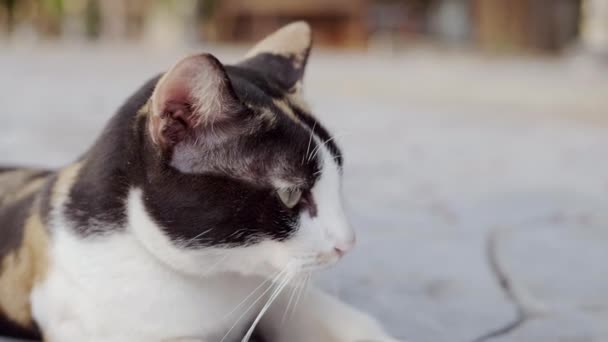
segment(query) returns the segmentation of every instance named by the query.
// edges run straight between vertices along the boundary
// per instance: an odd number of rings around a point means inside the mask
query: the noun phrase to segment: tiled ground
[[[582,60],[494,59],[451,53],[413,51],[396,56],[314,53],[307,77],[306,92],[317,114],[330,124],[347,152],[345,187],[352,220],[359,233],[359,247],[342,264],[321,276],[322,286],[380,317],[394,334],[414,342],[469,342],[521,318],[523,323],[491,340],[498,342],[608,342],[608,119],[608,68],[595,67]],[[148,77],[172,64],[185,49],[156,50],[134,46],[62,46],[29,48],[0,46],[0,161],[59,166],[70,161],[90,144],[113,110],[133,90]],[[222,49],[218,55],[234,61],[238,49]],[[506,287],[498,282],[504,276]]]

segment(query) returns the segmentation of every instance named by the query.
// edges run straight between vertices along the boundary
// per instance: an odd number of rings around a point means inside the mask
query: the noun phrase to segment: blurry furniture
[[[306,20],[314,27],[314,39],[316,44],[346,47],[360,47],[365,45],[367,41],[367,29],[366,24],[367,4],[366,0],[226,0],[218,2],[213,20],[217,31],[215,39],[223,41],[254,41],[277,29],[283,25],[294,20]]]
[[[587,0],[583,2],[582,12],[583,11],[581,27],[581,37],[585,48],[593,54],[595,54],[608,57],[608,0]]]
[[[473,15],[475,22],[476,40],[481,47],[488,50],[509,50],[518,51],[523,50],[558,51],[565,47],[575,39],[578,33],[580,10],[580,0],[473,0]]]

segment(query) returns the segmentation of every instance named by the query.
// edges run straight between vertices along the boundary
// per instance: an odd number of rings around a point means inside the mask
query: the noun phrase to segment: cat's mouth
[[[316,254],[298,258],[294,262],[298,272],[311,272],[325,269],[330,267],[337,263],[343,255],[335,251],[329,252]]]

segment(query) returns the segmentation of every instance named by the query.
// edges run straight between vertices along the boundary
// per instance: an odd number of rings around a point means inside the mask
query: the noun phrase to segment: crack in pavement
[[[541,314],[546,312],[544,305],[530,295],[527,290],[515,283],[501,264],[499,260],[498,249],[499,240],[501,236],[506,230],[500,228],[491,230],[486,241],[486,256],[490,270],[496,279],[506,298],[514,304],[516,309],[516,317],[510,322],[501,327],[491,330],[472,340],[472,342],[484,342],[497,337],[507,335],[524,324],[528,320]]]

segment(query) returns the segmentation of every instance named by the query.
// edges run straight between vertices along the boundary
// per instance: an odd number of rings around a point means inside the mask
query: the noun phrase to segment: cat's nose
[[[337,243],[334,247],[334,251],[341,257],[342,256],[348,252],[353,249],[356,243],[356,239],[354,236],[345,241]]]

